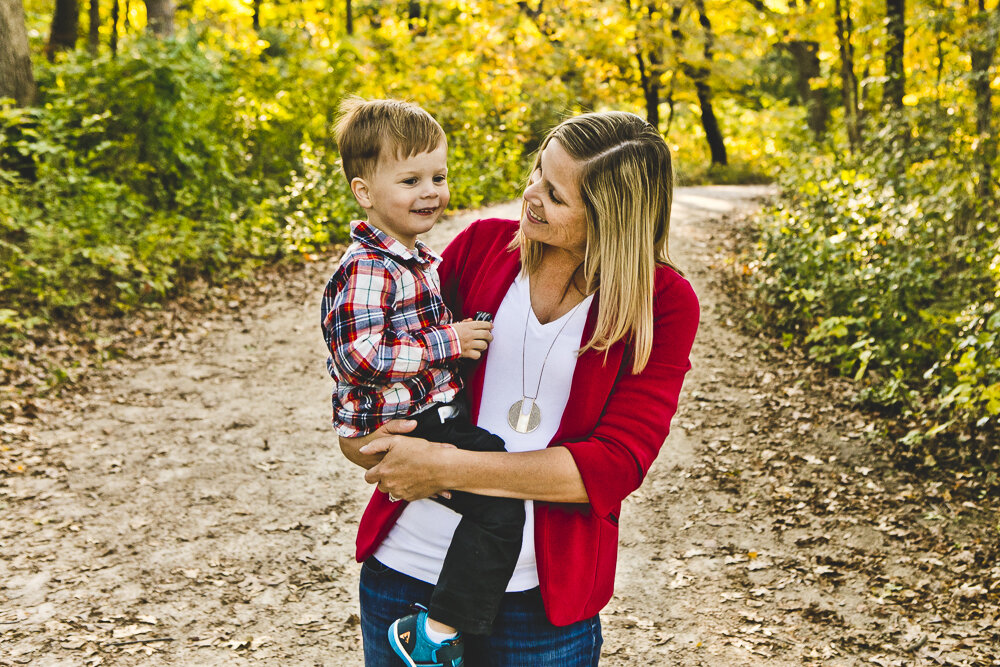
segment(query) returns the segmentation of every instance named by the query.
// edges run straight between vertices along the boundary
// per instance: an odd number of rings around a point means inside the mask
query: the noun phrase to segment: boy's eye
[[[417,178],[413,177],[403,179],[402,183],[408,185],[415,185],[417,182]]]
[[[447,177],[443,175],[438,175],[434,177],[434,182],[439,184],[447,181]]]

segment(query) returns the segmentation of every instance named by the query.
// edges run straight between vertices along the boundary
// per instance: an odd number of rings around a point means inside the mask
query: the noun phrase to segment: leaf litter
[[[314,263],[264,270],[243,284],[211,289],[156,312],[136,315],[125,331],[108,324],[102,345],[117,350],[102,363],[83,363],[60,393],[27,390],[41,375],[22,365],[5,364],[5,385],[21,392],[0,409],[0,664],[166,665],[361,664],[353,538],[370,489],[340,454],[328,425],[327,385],[315,317],[317,295],[337,259],[333,253]],[[605,641],[602,664],[741,665],[995,665],[1000,658],[1000,578],[995,499],[977,497],[973,476],[954,472],[922,477],[893,467],[874,417],[853,408],[849,383],[829,377],[771,341],[747,337],[735,327],[733,311],[745,305],[724,290],[745,218],[712,218],[684,205],[683,188],[678,194],[672,249],[702,298],[703,320],[673,431],[644,485],[624,503],[616,594],[602,615]],[[696,189],[736,203],[761,191],[724,187]],[[436,229],[438,248],[457,227]]]

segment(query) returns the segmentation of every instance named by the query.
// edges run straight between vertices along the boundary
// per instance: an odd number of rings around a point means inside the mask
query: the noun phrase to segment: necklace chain
[[[533,311],[530,296],[530,283],[529,281],[527,310],[524,325],[522,341],[522,398],[513,404],[508,411],[508,423],[518,433],[529,433],[538,428],[541,420],[541,412],[535,400],[539,393],[543,375],[547,361],[557,341],[573,317],[575,313],[586,300],[586,298],[575,306],[564,316],[565,320],[557,332],[544,356],[533,396],[528,396],[525,386],[526,378],[526,343],[528,324],[531,315]]]
[[[525,319],[524,330],[522,341],[522,396],[535,401],[539,392],[543,373],[549,356],[556,342],[572,318],[575,313],[586,300],[580,302],[570,310],[565,318],[565,320],[553,339],[544,357],[541,365],[534,395],[528,396],[525,388],[526,374],[525,366],[526,362],[526,336],[529,320],[533,311],[530,299],[530,291],[529,294],[528,307]]]

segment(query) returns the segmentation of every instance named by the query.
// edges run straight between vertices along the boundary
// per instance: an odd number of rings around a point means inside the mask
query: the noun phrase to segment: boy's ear
[[[355,197],[362,208],[367,209],[372,208],[371,194],[368,185],[365,180],[359,177],[356,177],[350,181],[350,187]]]

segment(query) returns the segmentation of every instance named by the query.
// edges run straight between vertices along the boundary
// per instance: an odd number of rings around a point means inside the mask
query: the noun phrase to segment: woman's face
[[[582,256],[586,250],[587,237],[584,205],[580,195],[580,179],[581,165],[569,155],[556,139],[549,141],[541,154],[539,167],[531,176],[531,181],[523,194],[524,204],[520,226],[525,236],[529,239]]]

